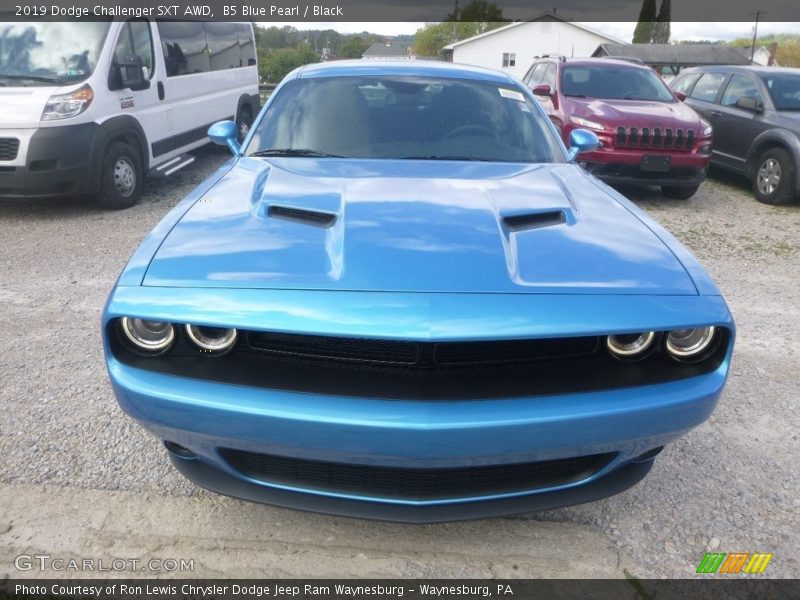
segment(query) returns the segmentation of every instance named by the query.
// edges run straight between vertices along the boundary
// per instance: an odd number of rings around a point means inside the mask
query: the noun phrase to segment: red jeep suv
[[[686,200],[695,193],[706,176],[712,145],[712,127],[671,91],[650,67],[621,59],[575,59],[544,57],[533,64],[523,78],[567,143],[571,129],[584,128],[596,132],[602,144],[597,150],[581,154],[581,164],[590,172],[609,183],[661,186],[664,196]]]

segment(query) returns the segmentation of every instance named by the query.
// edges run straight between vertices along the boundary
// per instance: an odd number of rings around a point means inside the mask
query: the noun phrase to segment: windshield
[[[620,99],[671,102],[676,101],[673,94],[653,70],[611,65],[598,65],[596,66],[565,66],[563,70],[562,83],[562,93],[566,96],[608,99]]]
[[[783,73],[775,73],[761,76],[769,91],[770,96],[777,110],[800,111],[800,75],[787,74]]]
[[[63,83],[80,81],[87,78],[95,68],[110,24],[106,22],[43,22],[21,23],[0,23],[0,85],[9,85],[9,80],[14,80],[15,85],[45,85],[49,83]]]
[[[499,161],[508,162],[550,162],[564,160],[563,151],[539,109],[515,85],[435,77],[368,76],[302,78],[292,81],[282,88],[274,99],[247,149],[247,155],[276,156],[331,156],[353,158]]]

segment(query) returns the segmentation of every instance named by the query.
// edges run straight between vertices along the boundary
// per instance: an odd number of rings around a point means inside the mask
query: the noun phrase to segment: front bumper
[[[274,290],[186,290],[117,286],[104,313],[104,335],[109,336],[108,320],[127,314],[176,322],[221,323],[238,328],[329,335],[438,340],[552,337],[613,331],[660,330],[714,323],[732,332],[724,358],[716,369],[702,375],[664,383],[578,393],[478,399],[408,400],[272,389],[201,380],[143,369],[117,360],[106,337],[106,359],[112,386],[122,408],[160,439],[187,449],[188,456],[172,455],[179,470],[202,486],[238,497],[302,509],[373,518],[420,522],[473,518],[548,508],[593,500],[622,491],[643,477],[653,461],[647,452],[660,448],[706,420],[716,405],[726,379],[733,346],[733,322],[720,296],[508,295],[392,294],[360,292],[316,293]],[[420,498],[380,492],[346,491],[249,474],[227,459],[229,450],[277,457],[298,463],[306,461],[379,469],[477,469],[608,454],[610,459],[581,479],[507,491],[479,491]],[[576,376],[564,362],[563,378]],[[492,314],[492,327],[487,327],[486,314]]]
[[[621,185],[643,185],[685,187],[699,186],[706,179],[710,156],[693,151],[672,153],[661,150],[631,149],[609,147],[598,151],[581,154],[577,160],[591,173],[607,183]],[[640,168],[644,155],[670,156],[670,168],[667,172],[645,171]]]

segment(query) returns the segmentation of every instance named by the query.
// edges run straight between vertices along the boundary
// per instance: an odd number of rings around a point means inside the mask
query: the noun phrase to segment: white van
[[[139,199],[144,175],[169,175],[194,160],[183,153],[206,143],[208,126],[221,119],[236,119],[243,138],[259,109],[258,80],[254,34],[250,23],[154,21],[135,19],[128,21],[0,23],[0,197],[29,197],[89,194],[97,198],[99,203],[110,208],[127,208]]]

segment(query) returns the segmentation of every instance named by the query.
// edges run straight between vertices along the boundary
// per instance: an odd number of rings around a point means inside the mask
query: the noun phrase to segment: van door
[[[159,140],[172,138],[172,130],[168,106],[163,97],[163,68],[156,60],[153,31],[150,23],[145,20],[136,19],[125,22],[120,29],[114,48],[112,62],[109,75],[110,102],[116,105],[108,110],[108,114],[129,115],[137,120],[146,137],[147,148],[143,150],[148,163],[153,164],[154,150]],[[128,65],[138,62],[142,64],[149,84],[146,88],[133,90],[123,85],[121,81],[120,65]]]

